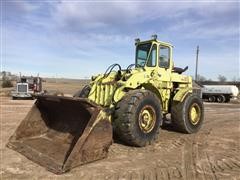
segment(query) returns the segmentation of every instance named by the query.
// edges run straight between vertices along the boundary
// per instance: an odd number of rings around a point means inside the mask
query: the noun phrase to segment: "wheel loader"
[[[127,145],[141,147],[152,144],[158,138],[158,134],[161,126],[165,121],[167,113],[171,115],[171,123],[176,130],[185,133],[194,133],[198,131],[203,123],[204,115],[202,100],[196,92],[192,85],[192,77],[181,74],[188,68],[183,68],[174,67],[172,54],[173,48],[171,44],[157,40],[157,36],[153,36],[150,40],[142,41],[137,38],[135,42],[136,48],[136,52],[135,63],[129,65],[126,69],[122,69],[119,64],[113,64],[102,74],[96,76],[92,76],[90,84],[86,86],[72,97],[65,97],[45,95],[36,96],[37,99],[30,111],[10,138],[7,146],[19,152],[31,160],[46,168],[48,170],[57,174],[61,174],[77,166],[107,157],[108,150],[113,140],[113,135]]]

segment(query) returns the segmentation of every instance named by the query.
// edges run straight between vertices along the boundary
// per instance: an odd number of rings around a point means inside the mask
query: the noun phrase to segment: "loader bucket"
[[[37,100],[25,118],[18,127],[13,136],[11,136],[7,145],[10,148],[19,152],[31,160],[43,166],[48,170],[57,174],[65,172],[76,166],[100,159],[105,158],[107,155],[108,149],[112,142],[112,127],[108,116],[101,107],[89,102],[87,99],[55,96],[38,96]]]

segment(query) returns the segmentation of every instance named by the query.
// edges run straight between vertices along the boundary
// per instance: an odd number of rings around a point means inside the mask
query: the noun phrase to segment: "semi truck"
[[[32,95],[38,95],[43,93],[42,88],[42,78],[37,76],[38,77],[28,76],[20,76],[20,78],[17,83],[14,91],[12,91],[11,96],[12,94],[12,99],[30,98],[31,98],[35,97]]]
[[[212,102],[216,102],[220,103],[229,102],[231,98],[237,97],[239,92],[238,88],[236,86],[232,85],[204,85],[203,89],[202,90],[202,97],[205,101]]]

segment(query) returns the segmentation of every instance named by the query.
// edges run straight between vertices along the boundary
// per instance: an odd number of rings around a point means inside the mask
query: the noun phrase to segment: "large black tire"
[[[77,91],[73,96],[74,97],[76,97],[87,98],[90,92],[91,88],[89,85],[85,85],[87,86],[84,86],[82,90]]]
[[[215,102],[216,98],[216,97],[212,95],[208,97],[208,101],[211,102]]]
[[[191,94],[187,96],[183,102],[180,102],[174,101],[172,107],[171,112],[171,116],[172,122],[176,130],[181,132],[190,134],[191,133],[195,133],[201,128],[204,118],[204,109],[203,105],[202,100],[199,96]],[[193,117],[195,115],[191,115],[191,112],[195,110],[197,116]]]
[[[231,97],[229,96],[225,96],[226,99],[225,100],[226,103],[230,102]]]
[[[224,95],[219,95],[218,97],[217,95],[216,102],[220,103],[224,103],[226,99]]]
[[[133,146],[137,146],[141,147],[150,144],[156,140],[159,132],[160,125],[162,121],[161,107],[161,103],[159,99],[155,94],[150,91],[146,90],[134,90],[129,92],[124,96],[120,102],[118,102],[115,109],[113,125],[115,134],[118,138],[118,139],[127,144]]]

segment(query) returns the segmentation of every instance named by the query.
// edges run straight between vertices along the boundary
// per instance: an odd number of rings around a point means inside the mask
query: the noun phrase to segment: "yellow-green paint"
[[[179,89],[177,93],[175,95],[173,99],[174,101],[178,101],[182,102],[187,95],[192,92],[192,88],[181,88],[183,89]]]
[[[132,90],[137,89],[146,89],[151,91],[157,95],[161,101],[163,113],[167,113],[168,111],[169,103],[172,98],[175,101],[183,101],[187,94],[192,92],[192,78],[189,76],[183,75],[172,71],[174,64],[173,65],[172,53],[173,47],[171,44],[156,40],[150,40],[137,43],[136,46],[140,44],[149,43],[157,46],[156,58],[157,60],[155,67],[149,67],[145,64],[144,68],[140,67],[133,68],[130,72],[123,70],[121,71],[121,75],[119,79],[116,79],[117,75],[117,72],[111,72],[108,77],[101,74],[97,76],[93,76],[90,84],[91,86],[91,90],[88,99],[104,107],[114,107],[115,104],[120,101],[125,94]],[[164,46],[169,48],[169,67],[165,68],[159,67],[159,46]]]

